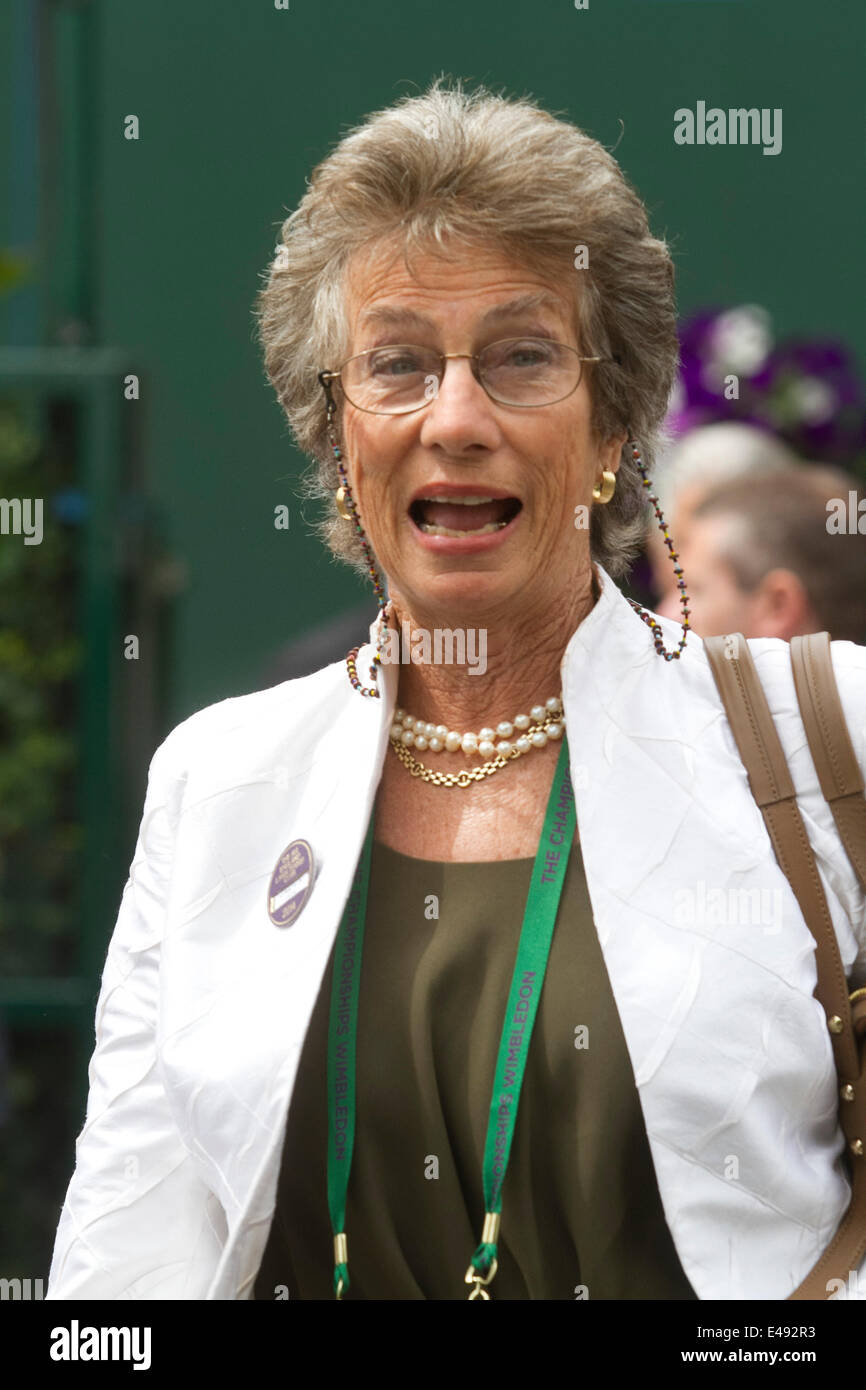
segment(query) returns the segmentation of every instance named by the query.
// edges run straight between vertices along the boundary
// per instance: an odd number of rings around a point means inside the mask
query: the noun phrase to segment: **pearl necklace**
[[[390,734],[391,744],[403,763],[417,776],[446,785],[468,785],[470,781],[488,775],[535,748],[544,747],[548,741],[561,739],[564,729],[564,718],[561,697],[552,697],[542,705],[533,706],[528,714],[520,713],[510,721],[502,721],[494,728],[486,726],[475,732],[460,733],[443,725],[434,725],[416,718],[400,708],[396,708]],[[447,774],[433,773],[415,760],[408,752],[409,748],[436,753],[461,751],[468,757],[478,756],[489,761],[469,773]]]

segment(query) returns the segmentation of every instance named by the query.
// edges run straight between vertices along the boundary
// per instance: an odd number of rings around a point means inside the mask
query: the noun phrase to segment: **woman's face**
[[[449,360],[437,393],[422,409],[403,415],[366,414],[343,399],[343,446],[351,490],[365,530],[397,606],[415,614],[430,611],[519,615],[564,601],[572,608],[577,581],[589,579],[588,517],[592,490],[604,469],[617,470],[625,434],[602,445],[591,435],[590,365],[585,363],[579,389],[558,403],[530,408],[502,405],[491,400],[473,374],[470,360]],[[517,336],[549,337],[585,352],[574,332],[571,285],[545,279],[492,251],[462,248],[454,255],[417,255],[411,273],[392,242],[354,259],[348,279],[351,356],[388,343],[425,345],[444,353],[478,353],[489,343]],[[428,532],[423,525],[463,531],[495,526],[514,511],[516,498],[521,508],[507,526],[462,538]],[[432,494],[495,499],[482,505],[417,502]],[[531,307],[505,307],[529,296],[544,297]]]

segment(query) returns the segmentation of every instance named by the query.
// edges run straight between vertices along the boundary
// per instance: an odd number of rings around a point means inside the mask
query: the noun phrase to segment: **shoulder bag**
[[[741,633],[702,639],[755,800],[762,811],[779,864],[791,884],[806,922],[815,937],[817,980],[815,994],[825,1013],[838,1076],[839,1118],[845,1141],[853,1194],[848,1208],[828,1248],[789,1299],[798,1300],[827,1299],[856,1272],[866,1252],[866,987],[850,994],[826,898],[799,808],[791,775],[748,644]],[[795,685],[808,742],[822,791],[829,804],[843,844],[861,885],[866,891],[866,804],[864,781],[853,750],[832,667],[828,632],[793,638],[790,646]]]

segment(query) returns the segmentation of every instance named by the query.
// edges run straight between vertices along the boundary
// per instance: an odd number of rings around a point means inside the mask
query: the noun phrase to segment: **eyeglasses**
[[[364,412],[382,414],[406,414],[423,408],[438,395],[447,361],[465,357],[473,362],[473,375],[492,400],[505,405],[532,408],[556,403],[572,394],[580,385],[583,363],[616,360],[608,358],[581,356],[575,348],[551,340],[522,337],[495,341],[477,354],[442,354],[428,347],[401,344],[378,347],[350,357],[337,371],[321,371],[317,378],[328,393],[331,381],[338,379],[347,401]]]

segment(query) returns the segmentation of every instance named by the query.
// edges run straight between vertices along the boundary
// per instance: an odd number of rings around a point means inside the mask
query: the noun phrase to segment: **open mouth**
[[[410,504],[409,514],[414,524],[424,533],[431,536],[461,537],[491,534],[504,528],[515,518],[522,508],[522,504],[517,497],[492,497],[480,494],[459,496],[440,494],[434,497],[416,499]]]

